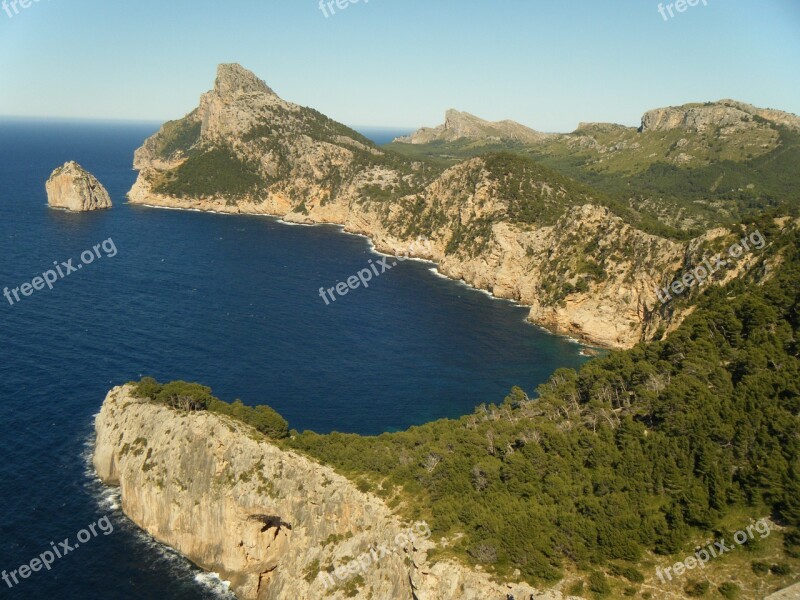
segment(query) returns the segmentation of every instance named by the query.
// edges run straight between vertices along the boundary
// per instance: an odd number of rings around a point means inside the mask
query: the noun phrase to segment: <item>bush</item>
[[[686,594],[691,597],[702,597],[706,595],[709,590],[710,586],[707,581],[701,581],[695,580],[693,581],[689,581],[684,588]]]
[[[177,409],[191,411],[199,411],[206,410],[213,399],[210,388],[195,383],[191,383],[183,381],[175,381],[162,386],[160,390],[155,397],[155,401]]]
[[[143,377],[140,382],[133,384],[133,394],[135,397],[147,399],[151,400],[155,400],[156,396],[161,390],[162,386],[154,379],[150,377]]]
[[[753,561],[751,564],[751,568],[754,574],[761,576],[765,575],[769,573],[769,565],[763,562],[757,561]]]
[[[771,574],[779,576],[786,576],[790,574],[791,570],[788,564],[784,563],[774,564],[770,567]]]
[[[139,383],[133,383],[133,396],[164,404],[175,409],[191,411],[206,411],[229,416],[251,426],[264,435],[276,439],[286,438],[289,434],[288,422],[277,411],[266,405],[252,407],[244,405],[238,398],[232,405],[213,396],[211,388],[194,383],[176,381],[162,385],[150,377],[145,377]]]
[[[590,590],[595,593],[602,596],[608,595],[611,591],[611,588],[604,573],[596,571],[589,576],[589,582]]]
[[[738,585],[733,582],[728,582],[723,583],[719,587],[719,593],[724,597],[730,600],[734,600],[740,597],[741,589]]]
[[[634,583],[642,583],[646,580],[643,574],[633,567],[629,566],[622,566],[612,565],[611,570],[612,574],[616,576],[621,576]]]
[[[575,596],[579,596],[583,594],[584,588],[584,581],[580,580],[571,585],[567,591],[568,595]]]
[[[288,422],[278,413],[270,407],[263,405],[252,407],[245,405],[238,399],[230,404],[215,398],[209,405],[208,411],[230,416],[253,427],[260,432],[272,438],[283,438],[288,436]]]
[[[800,529],[794,529],[784,534],[784,548],[787,555],[793,558],[800,558]]]

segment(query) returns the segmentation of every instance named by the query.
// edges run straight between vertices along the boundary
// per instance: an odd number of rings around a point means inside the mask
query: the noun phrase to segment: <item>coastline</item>
[[[391,248],[381,249],[376,243],[374,238],[367,233],[350,229],[345,224],[327,221],[317,221],[311,222],[287,220],[286,214],[282,215],[263,211],[242,211],[238,205],[231,206],[229,210],[218,210],[229,205],[212,208],[203,208],[196,206],[177,206],[154,203],[157,199],[150,195],[146,201],[133,200],[129,194],[126,204],[154,209],[206,213],[229,216],[244,216],[265,217],[287,226],[316,227],[328,226],[338,228],[341,233],[366,239],[371,251],[380,256],[394,257],[398,256]],[[410,257],[405,260],[421,262],[431,265],[430,271],[433,275],[461,285],[471,290],[481,293],[494,300],[508,302],[514,305],[529,310],[528,314],[524,320],[526,324],[534,326],[547,333],[556,336],[581,347],[580,355],[590,357],[598,356],[618,348],[575,331],[564,332],[530,318],[532,305],[514,299],[497,296],[490,291],[470,284],[462,278],[457,279],[442,271],[440,263],[433,259],[416,257]],[[193,200],[195,204],[214,201],[201,201]],[[178,199],[171,199],[174,203],[178,203]]]
[[[347,590],[344,580],[331,585],[327,565],[352,565],[354,557],[364,558],[364,549],[397,547],[394,553],[381,553],[381,560],[357,571],[361,577],[347,596],[361,600],[376,598],[425,598],[429,600],[449,600],[457,588],[463,591],[462,600],[502,600],[509,597],[566,600],[557,589],[539,590],[524,581],[502,581],[447,557],[428,557],[440,544],[427,538],[400,537],[409,524],[375,494],[362,490],[334,469],[254,433],[248,425],[227,416],[206,412],[185,413],[132,395],[130,384],[111,388],[95,421],[95,442],[91,458],[97,483],[103,485],[131,524],[145,533],[156,548],[166,548],[203,570],[207,578],[244,600],[283,600],[289,598],[341,597]],[[279,521],[264,521],[265,509]],[[350,579],[337,573],[338,580]]]

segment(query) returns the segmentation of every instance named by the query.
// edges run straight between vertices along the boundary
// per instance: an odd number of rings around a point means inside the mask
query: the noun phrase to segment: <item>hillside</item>
[[[442,421],[377,436],[295,434],[287,444],[331,465],[381,495],[407,517],[428,518],[436,535],[464,535],[441,556],[454,556],[505,578],[515,571],[527,582],[556,582],[565,576],[577,587],[595,590],[596,580],[607,580],[608,590],[598,596],[684,597],[699,578],[714,590],[729,582],[749,598],[761,597],[800,576],[800,354],[797,342],[800,332],[800,234],[796,223],[768,228],[775,244],[750,275],[713,291],[699,303],[695,312],[664,342],[645,344],[593,361],[579,371],[559,369],[534,397],[517,388],[500,405],[480,405],[474,414],[455,421]],[[769,514],[774,536],[752,544],[743,556],[727,557],[675,582],[659,582],[655,571],[685,557],[702,539],[732,538],[734,532]],[[751,562],[790,563],[782,576],[751,570]],[[759,284],[759,272],[775,269],[773,278]]]
[[[286,588],[335,597],[316,576],[320,566],[348,562],[378,534],[387,541],[400,526],[396,517],[429,525],[430,541],[404,547],[405,563],[390,561],[352,582],[347,597],[367,598],[391,588],[390,597],[492,599],[534,593],[536,597],[643,598],[761,598],[794,582],[800,574],[800,291],[800,221],[759,222],[759,226],[773,242],[749,273],[707,293],[687,320],[664,341],[644,343],[587,364],[579,372],[561,368],[533,396],[516,387],[501,404],[483,404],[471,415],[371,437],[291,431],[272,409],[229,405],[212,397],[209,388],[178,382],[162,386],[149,378],[110,394],[98,419],[99,446],[94,459],[105,480],[123,482],[123,505],[135,521],[210,568],[219,569],[249,591],[244,597],[275,598]],[[712,540],[742,549],[708,557],[701,571],[664,576],[666,569],[696,554]],[[263,507],[294,526],[291,534],[278,530],[257,544],[258,527],[242,517]],[[334,524],[308,517],[306,497],[325,514],[348,515]],[[208,543],[222,523],[237,531],[224,548]],[[243,561],[235,541],[247,539],[248,561]],[[296,455],[296,451],[322,463],[323,467]],[[189,510],[200,501],[207,510]],[[187,435],[169,435],[177,427]],[[492,588],[490,581],[509,582]]]
[[[531,143],[475,137],[413,145],[398,140],[386,147],[410,157],[448,164],[488,152],[509,151],[526,156],[622,201],[644,221],[657,220],[674,229],[699,233],[711,227],[727,225],[749,218],[763,209],[798,215],[800,204],[800,118],[785,112],[759,108],[731,100],[651,110],[644,114],[639,128],[599,123],[582,123],[574,133],[556,135]]]
[[[220,65],[214,88],[202,96],[198,107],[181,120],[167,123],[136,152],[134,163],[140,174],[128,198],[135,203],[226,212],[276,215],[288,221],[341,224],[349,231],[368,235],[382,252],[397,253],[426,237],[426,258],[436,261],[444,274],[495,294],[531,306],[530,319],[555,331],[572,334],[595,345],[629,347],[679,323],[691,307],[663,309],[655,291],[667,285],[681,269],[729,233],[726,229],[702,230],[691,237],[662,222],[662,214],[624,196],[598,190],[557,169],[516,152],[489,153],[453,163],[404,157],[390,149],[380,149],[351,129],[315,111],[285,101],[256,76],[238,65]],[[538,144],[563,143],[544,140]]]
[[[753,597],[777,590],[800,574],[799,435],[798,279],[800,274],[798,221],[777,211],[793,212],[796,117],[730,101],[649,111],[640,128],[584,123],[575,133],[524,142],[492,135],[467,118],[460,137],[379,148],[355,132],[311,109],[292,105],[239,65],[220,65],[215,86],[184,119],[167,124],[136,153],[137,182],[130,194],[130,202],[236,213],[272,214],[297,223],[337,223],[370,237],[381,252],[399,253],[425,237],[425,258],[435,260],[443,274],[530,306],[530,320],[619,350],[576,371],[560,370],[534,396],[515,388],[501,405],[481,405],[474,414],[376,437],[295,432],[270,442],[328,464],[407,520],[426,519],[439,543],[425,557],[433,564],[443,559],[515,584],[557,588],[557,592],[595,597],[690,598],[707,589],[729,597]],[[725,537],[757,523],[775,534],[748,544],[745,553],[707,565],[703,574],[665,583],[657,575],[707,539]],[[704,283],[677,292],[674,284],[710,260],[723,264]],[[241,407],[223,414],[248,422],[254,417]],[[769,194],[786,191],[779,202]]]

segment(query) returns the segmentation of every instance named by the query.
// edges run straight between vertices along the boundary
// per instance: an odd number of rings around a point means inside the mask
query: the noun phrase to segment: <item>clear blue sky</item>
[[[689,102],[732,98],[800,114],[800,0],[708,0],[664,22],[655,0],[371,0],[354,4],[326,19],[315,0],[41,0],[10,18],[0,8],[0,115],[161,120],[179,117],[196,106],[199,95],[212,86],[216,63],[237,62],[252,70],[285,99],[317,109],[349,125],[416,126],[438,124],[449,106],[495,120],[510,118],[544,131],[572,131],[579,121],[608,121],[635,125],[646,109]]]

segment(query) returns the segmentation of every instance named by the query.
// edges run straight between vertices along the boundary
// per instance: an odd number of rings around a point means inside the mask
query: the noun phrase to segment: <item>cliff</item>
[[[525,584],[497,584],[484,575],[447,560],[431,564],[426,555],[435,545],[425,528],[401,523],[379,498],[360,492],[349,480],[305,457],[281,449],[249,427],[225,416],[203,412],[185,413],[133,397],[129,385],[111,389],[96,420],[97,439],[93,462],[103,483],[121,486],[122,510],[135,523],[159,541],[173,547],[201,567],[220,574],[242,600],[390,599],[395,600],[491,600],[524,599],[561,600],[558,592],[540,592]]]
[[[718,229],[692,242],[678,242],[642,231],[621,216],[625,211],[587,187],[523,157],[499,154],[468,159],[447,169],[382,150],[356,132],[314,111],[283,100],[261,81],[238,65],[220,65],[214,89],[202,96],[199,107],[180,120],[167,123],[136,152],[134,163],[140,174],[129,195],[129,202],[159,206],[278,216],[287,221],[342,224],[347,231],[368,235],[381,252],[395,253],[423,235],[431,242],[428,258],[439,263],[441,273],[505,298],[531,305],[530,320],[597,345],[624,349],[651,337],[662,327],[678,324],[687,310],[663,311],[656,294],[704,243],[727,232]],[[469,114],[449,112],[449,130],[467,134],[479,125]]]
[[[49,206],[79,212],[110,208],[112,204],[109,194],[96,178],[75,162],[71,160],[53,171],[46,183],[46,188]]]
[[[677,129],[692,132],[703,132],[711,128],[719,128],[729,132],[748,129],[752,130],[764,127],[765,122],[800,131],[800,117],[783,111],[759,108],[749,104],[731,100],[722,100],[701,104],[689,104],[677,107],[660,108],[646,112],[642,118],[641,130],[645,132],[652,131],[666,131]]]
[[[436,141],[450,142],[460,140],[479,141],[483,140],[498,141],[516,141],[526,143],[531,143],[548,139],[549,135],[533,130],[514,121],[508,120],[497,122],[490,122],[468,113],[451,109],[446,112],[444,124],[431,128],[422,128],[408,136],[397,138],[394,142],[413,144],[426,144]]]

